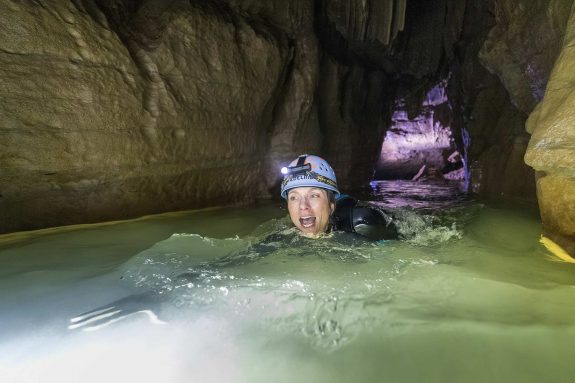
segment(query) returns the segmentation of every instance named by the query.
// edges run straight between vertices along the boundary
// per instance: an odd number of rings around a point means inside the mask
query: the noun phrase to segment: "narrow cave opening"
[[[447,180],[464,182],[466,178],[465,148],[460,148],[456,141],[457,135],[452,124],[453,111],[448,98],[447,87],[448,79],[443,79],[432,85],[423,98],[416,99],[400,95],[396,98],[390,126],[385,135],[382,145],[374,176],[375,180],[435,180],[440,181]]]

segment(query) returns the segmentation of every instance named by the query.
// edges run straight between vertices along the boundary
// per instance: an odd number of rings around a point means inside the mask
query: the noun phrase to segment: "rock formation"
[[[498,0],[493,3],[495,22],[481,48],[478,55],[481,64],[497,77],[498,81],[488,76],[484,77],[483,88],[479,93],[469,124],[470,134],[478,144],[472,145],[472,151],[478,152],[477,161],[471,165],[475,167],[475,179],[482,194],[491,197],[501,196],[518,200],[530,199],[534,197],[534,172],[524,164],[523,158],[530,137],[524,130],[526,118],[543,96],[552,67],[559,53],[572,1],[556,0],[534,1],[522,0]]]
[[[532,135],[527,152],[524,160],[537,171],[537,192],[540,210],[544,226],[554,238],[571,249],[571,255],[575,249],[575,74],[573,67],[575,60],[575,4],[571,10],[563,41],[561,52],[555,64],[545,91],[544,98],[529,118],[527,126],[528,130]]]
[[[304,129],[308,120],[313,126],[312,106],[317,57],[314,41],[302,39],[296,45],[288,33],[303,33],[312,26],[310,9],[293,9],[278,0],[275,11],[287,20],[272,20],[279,25],[290,21],[285,30],[263,24],[263,20],[239,17],[239,10],[211,5],[191,6],[185,1],[162,2],[64,1],[42,6],[38,3],[3,0],[0,4],[0,84],[0,115],[2,180],[0,184],[0,231],[7,231],[75,223],[109,220],[165,211],[252,200],[260,195],[261,175],[273,128],[285,126],[292,130]],[[277,110],[290,105],[287,117]],[[297,113],[303,121],[289,121]]]
[[[334,166],[343,189],[349,190],[371,179],[398,98],[406,99],[406,116],[419,116],[425,96],[436,83],[445,81],[449,103],[433,114],[451,129],[453,142],[465,158],[475,191],[486,197],[524,199],[534,195],[532,171],[522,161],[529,137],[523,130],[524,120],[542,98],[566,28],[572,0],[490,0],[481,2],[468,0],[267,0],[71,0],[59,2],[0,0],[0,232],[125,218],[166,211],[247,202],[277,194],[278,167],[302,152],[320,153]],[[573,166],[567,160],[569,133],[555,133],[559,113],[568,114],[568,94],[563,91],[553,94],[550,87],[530,123],[535,129],[527,160],[540,174],[538,188],[545,225],[569,234],[552,212],[571,202],[563,196],[562,205],[551,207],[542,202],[560,186],[569,188]],[[568,81],[568,39],[549,83]]]

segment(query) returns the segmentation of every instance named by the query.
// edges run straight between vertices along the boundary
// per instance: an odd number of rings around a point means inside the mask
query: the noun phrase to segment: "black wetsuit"
[[[163,303],[169,301],[169,292],[176,292],[179,287],[200,288],[205,285],[212,286],[211,276],[215,275],[221,278],[221,268],[238,266],[255,262],[282,249],[295,249],[295,255],[302,256],[309,255],[331,257],[337,261],[354,262],[366,262],[368,258],[356,252],[341,251],[333,253],[319,250],[309,245],[317,241],[306,237],[294,234],[295,230],[290,232],[277,232],[269,235],[262,240],[246,248],[217,259],[188,266],[183,273],[177,268],[167,271],[164,275],[155,271],[151,275],[142,274],[138,265],[133,273],[123,273],[122,278],[132,279],[136,285],[149,278],[156,278],[157,282],[151,283],[151,290],[125,297],[107,305],[96,308],[80,315],[73,320],[73,328],[94,329],[145,310],[160,309]],[[371,241],[398,238],[398,231],[394,223],[395,218],[389,213],[347,196],[342,196],[336,202],[336,210],[332,216],[332,230],[358,234],[360,236],[336,233],[329,239],[345,244],[347,248]],[[194,294],[184,295],[193,302]],[[144,265],[150,260],[146,257]]]
[[[336,201],[336,209],[332,217],[332,221],[335,230],[356,233],[370,239],[375,240],[395,239],[400,237],[392,215],[381,210],[364,202],[359,201],[347,195],[342,195]]]
[[[355,199],[347,195],[342,195],[336,201],[336,209],[331,218],[331,230],[356,234],[365,239],[375,241],[393,239],[397,239],[399,235],[398,230],[395,224],[396,219],[392,215],[364,202]],[[293,233],[277,232],[267,236],[262,240],[252,245],[248,248],[208,263],[212,266],[223,267],[253,262],[272,253],[285,246],[300,246],[310,239],[300,236],[293,237]],[[344,237],[340,237],[338,241],[348,241]]]

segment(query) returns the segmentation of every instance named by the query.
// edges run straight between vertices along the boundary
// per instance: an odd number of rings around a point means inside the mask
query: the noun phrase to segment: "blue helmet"
[[[330,165],[323,159],[317,156],[304,154],[292,161],[289,166],[281,169],[282,174],[284,174],[284,179],[281,185],[281,196],[287,200],[287,194],[290,189],[301,187],[316,187],[328,190],[334,192],[337,198],[340,193],[337,186],[336,176]]]

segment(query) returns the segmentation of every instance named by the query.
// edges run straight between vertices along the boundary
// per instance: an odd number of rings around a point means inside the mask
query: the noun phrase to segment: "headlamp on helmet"
[[[304,154],[306,155],[301,155],[288,166],[281,169],[281,172],[284,176],[281,189],[281,196],[287,199],[287,194],[290,189],[301,187],[317,187],[334,192],[336,196],[339,195],[335,173],[329,164],[324,160],[317,156]]]
[[[296,176],[311,171],[311,164],[309,163],[304,163],[307,156],[303,155],[299,157],[296,164],[292,166],[284,167],[281,169],[281,173],[285,176],[292,175]]]

